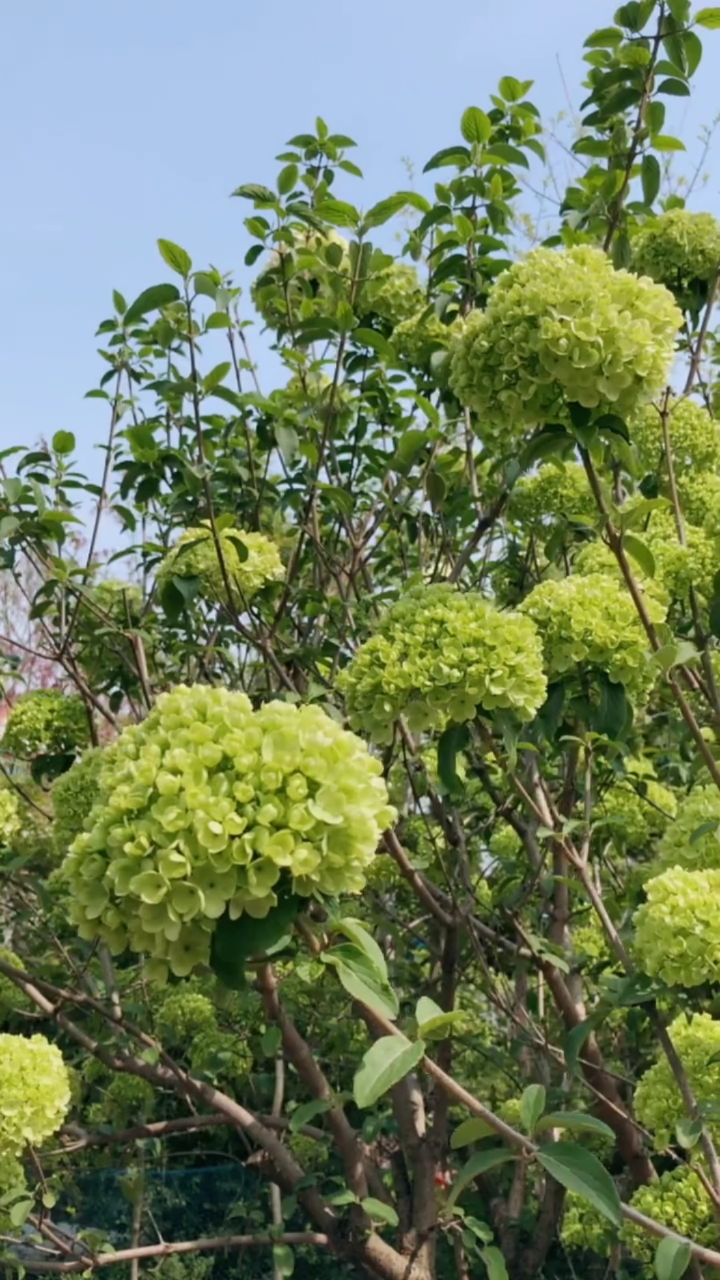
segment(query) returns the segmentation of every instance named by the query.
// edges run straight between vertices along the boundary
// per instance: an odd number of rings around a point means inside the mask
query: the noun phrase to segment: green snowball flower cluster
[[[630,1200],[631,1207],[696,1243],[716,1248],[718,1241],[718,1228],[712,1201],[696,1171],[689,1166],[685,1165],[666,1172],[657,1180],[636,1190]],[[658,1242],[649,1233],[633,1223],[625,1222],[620,1233],[621,1241],[632,1257],[639,1261],[652,1264]]]
[[[250,287],[251,298],[258,312],[269,328],[287,330],[312,317],[334,317],[340,299],[349,299],[351,272],[347,241],[332,229],[296,229],[291,232],[293,244],[281,244],[272,252],[266,265]]]
[[[522,839],[510,824],[504,821],[499,821],[494,828],[488,842],[488,848],[493,858],[502,863],[515,861],[523,848]]]
[[[133,647],[130,640],[121,633],[138,629],[142,625],[143,603],[142,590],[136,585],[122,580],[108,579],[93,586],[88,593],[88,603],[83,603],[78,611],[75,635],[78,662],[93,689],[103,691],[119,687],[137,687],[138,681]],[[144,648],[148,656],[147,642]]]
[[[720,538],[720,475],[706,472],[688,474],[680,477],[678,487],[682,511],[687,520],[696,526],[701,527],[713,538]]]
[[[720,870],[720,792],[713,784],[695,788],[681,800],[675,819],[669,825],[658,845],[655,866],[661,870],[678,866],[687,870]],[[708,823],[715,824],[715,828],[706,829]]]
[[[115,953],[128,947],[161,963],[151,967],[152,974],[187,976],[196,965],[209,963],[211,936],[221,915],[263,917],[276,905],[283,885],[302,896],[361,892],[382,830],[394,819],[380,766],[361,741],[315,706],[298,707],[275,701],[254,712],[246,695],[219,688],[181,686],[161,696],[144,723],[126,728],[111,749],[111,760],[101,769],[99,799],[62,868],[72,890],[71,917],[84,938],[102,937]]]
[[[635,951],[640,967],[650,976],[660,978],[670,986],[691,987],[720,980],[720,870],[687,870],[675,865],[647,882],[647,900],[635,914]]]
[[[8,717],[1,745],[3,751],[20,759],[27,760],[41,756],[73,754],[87,745],[90,734],[86,708],[81,698],[66,694],[59,690],[41,689],[22,695],[14,705]]]
[[[671,600],[686,600],[692,587],[702,596],[706,597],[712,594],[714,577],[720,565],[720,542],[704,530],[686,522],[685,529],[685,545],[680,544],[674,517],[670,511],[659,509],[652,512],[644,538],[654,557],[656,566],[656,583],[664,588]]]
[[[0,1033],[0,1156],[20,1156],[27,1145],[37,1146],[57,1131],[62,1123],[70,1103],[70,1089],[68,1073],[60,1051],[39,1033],[29,1037]]]
[[[0,790],[0,846],[7,846],[20,830],[21,825],[19,801],[15,792],[3,786]]]
[[[9,978],[0,973],[0,1024],[17,1010],[28,1006],[28,999],[20,988]],[[0,959],[10,966],[19,969],[24,969],[24,965],[17,955],[8,948],[0,947]]]
[[[675,336],[683,319],[669,292],[648,279],[615,270],[606,254],[587,245],[560,252],[539,247],[501,274],[493,288],[485,311],[471,313],[454,347],[450,385],[462,403],[477,411],[481,436],[488,445],[511,446],[530,429],[546,422],[569,422],[569,403],[626,416],[664,387],[672,364]]]
[[[624,782],[618,782],[602,794],[595,807],[592,821],[601,823],[601,834],[604,839],[609,838],[626,850],[636,852],[645,852],[649,843],[663,833],[676,812],[676,799],[673,792],[653,778],[640,775],[634,777],[632,767],[634,762],[628,760],[626,767],[629,776]]]
[[[545,465],[535,474],[521,479],[512,491],[509,506],[509,512],[512,518],[522,524],[533,527],[561,520],[594,524],[598,517],[597,507],[589,486],[584,468],[578,464],[573,463],[561,466]]]
[[[703,406],[691,399],[684,397],[669,403],[668,431],[673,457],[674,471],[680,480],[687,474],[716,470],[720,464],[720,427]],[[639,410],[629,422],[629,431],[643,468],[649,472],[665,471],[662,419],[657,407],[651,403]]]
[[[185,1046],[196,1037],[216,1029],[217,1023],[215,1008],[210,998],[200,992],[179,988],[171,991],[162,1002],[157,1012],[157,1026],[161,1035],[169,1044]]]
[[[157,1101],[158,1095],[150,1082],[134,1075],[118,1073],[114,1075],[107,1085],[103,1088],[101,1100],[93,1103],[87,1109],[88,1120],[94,1125],[111,1125],[119,1128],[146,1120],[153,1114]]]
[[[229,1082],[247,1077],[252,1067],[253,1060],[251,1051],[235,1032],[225,1032],[218,1029],[206,1029],[196,1036],[190,1045],[189,1054],[190,1065],[193,1073],[209,1079],[214,1082]]]
[[[438,317],[433,308],[421,307],[422,308],[395,326],[391,336],[392,343],[399,357],[408,364],[416,368],[427,368],[434,352],[447,350],[451,340],[451,328]]]
[[[185,530],[173,548],[158,566],[157,583],[161,591],[175,578],[199,578],[207,594],[213,599],[228,603],[228,583],[233,603],[241,608],[267,583],[283,577],[283,567],[276,544],[259,532],[248,532],[228,526],[217,531],[222,558],[221,563],[212,529],[206,524]],[[238,543],[245,549],[246,554],[243,560]]]
[[[478,707],[490,712],[496,709],[512,710],[523,720],[530,721],[544,700],[547,686],[542,668],[540,640],[531,621],[516,613],[503,613],[478,593],[461,593],[447,583],[409,589],[389,610],[371,638],[361,646],[336,683],[344,697],[351,725],[378,743],[391,743],[396,721],[404,715],[412,733],[472,719]]]
[[[694,213],[684,209],[672,209],[646,221],[633,239],[632,268],[640,275],[645,275],[668,288],[682,300],[688,291],[697,283],[709,285],[720,267],[720,224],[710,213]]]
[[[111,749],[91,748],[54,782],[51,789],[53,812],[53,837],[56,849],[63,857],[67,853],[71,843],[84,829],[85,823],[98,796],[100,772],[104,762],[109,761],[108,753]]]
[[[720,1021],[713,1020],[708,1013],[695,1014],[690,1021],[682,1014],[667,1029],[681,1061],[698,1104],[716,1103],[720,1093],[720,1059],[720,1041]],[[662,1055],[642,1076],[637,1085],[634,1098],[635,1115],[641,1124],[653,1132],[656,1149],[661,1150],[675,1142],[675,1125],[686,1116],[685,1104],[666,1056]],[[716,1135],[720,1133],[719,1122],[715,1119],[710,1122],[711,1131]]]
[[[624,685],[628,692],[641,696],[646,695],[654,682],[655,673],[648,661],[647,641],[632,600],[624,586],[602,573],[545,581],[538,584],[520,605],[520,610],[534,620],[543,639],[546,669],[550,678],[558,678],[582,665],[588,670],[602,672],[612,681]],[[660,602],[647,598],[648,611],[655,622],[663,621],[665,611]]]
[[[613,1245],[617,1239],[617,1233],[606,1217],[583,1197],[573,1192],[569,1192],[566,1197],[560,1234],[564,1247],[570,1251],[590,1251],[605,1259],[609,1257]]]
[[[394,327],[410,319],[423,304],[423,294],[416,270],[410,264],[394,263],[388,267],[370,276],[361,293],[360,312],[371,311]]]

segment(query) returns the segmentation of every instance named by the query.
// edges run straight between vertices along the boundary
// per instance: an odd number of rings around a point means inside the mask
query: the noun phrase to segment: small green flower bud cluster
[[[108,760],[107,749],[92,748],[88,751],[54,782],[51,791],[54,820],[53,825],[53,837],[57,851],[64,857],[67,853],[72,842],[84,829],[85,823],[98,796],[101,766]]]
[[[283,577],[283,568],[276,545],[261,533],[225,527],[217,531],[222,559],[221,563],[212,529],[206,525],[185,530],[174,547],[163,560],[157,570],[157,583],[161,591],[174,578],[199,578],[207,595],[213,599],[227,603],[230,595],[235,606],[242,607],[267,583]],[[245,549],[246,554],[244,559],[237,543]]]
[[[70,755],[86,746],[89,740],[89,724],[85,706],[81,698],[66,694],[59,690],[41,689],[22,695],[12,707],[1,742],[3,751],[25,761],[39,756]]]
[[[654,683],[655,673],[649,664],[647,640],[631,598],[625,587],[604,574],[590,574],[540,582],[521,604],[520,610],[534,620],[543,639],[546,670],[550,679],[558,678],[582,665],[590,672],[599,671],[608,676],[610,680],[624,685],[628,692],[641,696],[647,693]],[[659,602],[647,599],[648,611],[655,622],[663,621],[665,610]]]
[[[382,830],[394,819],[380,765],[358,738],[338,725],[318,707],[272,702],[254,712],[246,695],[219,688],[181,686],[162,696],[144,722],[124,729],[101,770],[99,798],[62,867],[72,890],[71,916],[84,939],[103,938],[115,953],[127,947],[158,962],[150,972],[187,976],[197,964],[208,964],[212,933],[221,915],[263,917],[277,904],[281,879],[298,895],[360,893]]]
[[[473,718],[478,707],[490,712],[496,709],[512,710],[523,720],[531,719],[545,698],[546,682],[542,668],[540,640],[533,624],[518,613],[501,613],[490,601],[476,593],[461,593],[447,583],[409,589],[385,615],[372,637],[361,646],[336,683],[345,700],[351,725],[378,743],[391,742],[396,721],[403,715],[413,733],[443,726],[449,721],[463,722]]]
[[[626,416],[663,389],[672,365],[675,337],[683,319],[670,293],[647,278],[615,270],[606,254],[586,245],[560,252],[539,247],[500,275],[491,293],[485,312],[472,312],[455,344],[450,385],[462,403],[477,411],[482,440],[497,447],[512,447],[528,430],[546,422],[569,422],[569,403]]]
[[[720,869],[720,792],[714,785],[696,787],[681,800],[675,819],[669,825],[658,845],[655,866],[660,870],[676,867],[691,871],[698,870]]]
[[[696,1171],[689,1166],[685,1165],[664,1173],[655,1181],[637,1189],[630,1199],[631,1208],[670,1228],[681,1236],[708,1247],[717,1248],[717,1223],[711,1199]],[[634,1259],[652,1265],[658,1241],[641,1227],[626,1221],[620,1233],[620,1240]]]
[[[62,1123],[70,1103],[70,1089],[68,1073],[60,1051],[39,1033],[29,1037],[20,1035],[0,1034],[0,1157],[21,1155],[27,1145],[38,1146],[55,1133]]]
[[[371,276],[361,294],[360,311],[371,311],[394,327],[409,320],[422,307],[423,297],[420,281],[415,268],[407,264],[393,262],[391,266]]]
[[[390,339],[399,357],[414,368],[427,368],[434,352],[446,350],[450,346],[452,328],[443,322],[432,308],[422,307],[412,315],[395,326]]]
[[[682,1015],[675,1019],[668,1029],[671,1040],[681,1060],[690,1086],[699,1105],[716,1102],[720,1094],[720,1021],[713,1020],[708,1013],[699,1013],[689,1019]],[[675,1125],[686,1116],[685,1104],[671,1067],[664,1054],[659,1055],[657,1061],[643,1074],[635,1090],[634,1109],[639,1122],[654,1133],[655,1146],[659,1151],[676,1141]],[[711,1131],[716,1135],[720,1134],[720,1127],[716,1118],[710,1122]]]
[[[707,409],[691,399],[685,397],[669,403],[668,431],[675,473],[680,480],[686,475],[712,471],[720,467],[720,425],[708,414]],[[665,470],[664,455],[664,440],[661,414],[655,404],[648,404],[632,416],[629,425],[631,440],[637,451],[641,465],[648,472],[661,472]]]
[[[561,520],[594,524],[598,518],[598,512],[583,466],[574,463],[561,466],[546,464],[534,475],[521,479],[512,491],[509,504],[509,515],[526,527],[537,527]]]
[[[197,1036],[216,1029],[217,1021],[215,1008],[210,998],[202,993],[180,987],[173,989],[163,1000],[157,1012],[157,1026],[161,1037],[170,1045],[185,1046]]]
[[[681,298],[697,282],[708,285],[720,267],[720,223],[709,213],[694,213],[684,209],[672,209],[646,221],[633,238],[632,269],[640,275],[644,275],[663,285]]]
[[[339,300],[349,300],[351,276],[348,242],[336,232],[328,228],[321,230],[295,230],[292,245],[280,244],[251,286],[251,297],[257,310],[269,328],[291,330],[304,320],[317,316],[334,317]]]
[[[15,792],[8,787],[1,787],[0,792],[0,847],[9,845],[14,837],[20,830],[21,825],[19,801]]]

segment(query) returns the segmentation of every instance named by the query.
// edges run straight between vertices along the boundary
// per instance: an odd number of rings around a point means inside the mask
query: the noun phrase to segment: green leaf
[[[660,82],[655,92],[667,94],[673,96],[690,96],[690,89],[686,82],[677,78],[666,78]]]
[[[696,1146],[702,1135],[703,1124],[701,1120],[693,1120],[687,1117],[683,1117],[677,1123],[675,1127],[676,1134],[679,1145],[688,1150]]]
[[[33,1206],[33,1199],[22,1199],[13,1204],[9,1210],[9,1218],[12,1226],[18,1227],[24,1224],[32,1210]]]
[[[600,699],[599,706],[593,710],[591,717],[591,727],[594,732],[601,734],[614,741],[620,736],[628,720],[629,712],[629,705],[625,689],[623,685],[610,680],[604,673],[599,673]]]
[[[451,1149],[456,1150],[494,1135],[494,1131],[485,1121],[478,1117],[470,1117],[459,1125],[453,1132],[450,1143]]]
[[[297,164],[292,163],[285,166],[278,175],[277,182],[277,188],[280,195],[288,195],[293,189],[297,182],[299,174],[299,169]]]
[[[469,106],[462,115],[460,127],[462,135],[467,143],[483,144],[489,140],[493,131],[492,122],[485,112],[474,106]]]
[[[594,1013],[572,1029],[567,1035],[565,1039],[564,1049],[566,1068],[569,1075],[574,1075],[578,1068],[578,1059],[583,1046],[588,1038],[598,1025],[601,1019],[599,1013]]]
[[[592,33],[585,41],[583,47],[591,49],[598,48],[612,48],[622,42],[622,31],[617,27],[613,26],[599,29]]]
[[[206,394],[211,392],[222,383],[230,372],[232,367],[231,362],[222,362],[215,366],[203,379],[203,388]]]
[[[260,184],[248,183],[250,184],[244,184],[237,188],[231,193],[233,197],[238,197],[252,200],[259,205],[276,204],[276,197],[272,190]]]
[[[162,283],[144,290],[133,302],[127,310],[124,317],[124,325],[129,326],[150,312],[179,300],[180,295],[176,286],[170,283]]]
[[[361,1205],[366,1214],[374,1220],[383,1222],[392,1227],[397,1227],[399,1223],[398,1215],[393,1206],[372,1197],[367,1197],[361,1201]]]
[[[231,989],[243,989],[245,980],[244,974],[246,961],[251,957],[269,953],[277,947],[292,930],[292,926],[301,908],[301,900],[293,895],[279,896],[278,904],[263,919],[255,919],[245,914],[235,920],[230,919],[228,911],[219,919],[212,935],[210,966],[223,984]]]
[[[617,1188],[612,1178],[596,1156],[578,1145],[562,1142],[556,1142],[538,1149],[537,1158],[542,1167],[565,1188],[579,1195],[590,1203],[617,1227],[622,1225],[621,1203]]]
[[[336,948],[322,956],[323,961],[335,967],[341,984],[351,997],[359,1001],[372,1010],[393,1021],[397,1018],[399,1011],[399,1002],[391,987],[384,981],[365,954],[357,948],[349,946],[345,948]]]
[[[465,1016],[460,1010],[448,1011],[442,1010],[434,1001],[427,997],[421,997],[416,1006],[415,1017],[418,1024],[418,1034],[426,1039],[440,1039],[444,1038],[449,1028],[465,1021]]]
[[[189,277],[192,267],[192,260],[184,249],[168,240],[160,238],[157,242],[160,253],[167,265],[185,279]]]
[[[377,972],[383,981],[387,982],[388,978],[387,964],[383,953],[379,945],[361,922],[353,918],[345,917],[339,919],[333,919],[329,922],[329,926],[332,930],[342,933],[352,941],[368,958],[373,964]]]
[[[650,578],[655,578],[656,564],[654,556],[648,545],[638,535],[628,532],[623,536],[623,545],[625,549],[638,565],[644,574]]]
[[[284,1277],[289,1277],[293,1275],[295,1264],[295,1259],[293,1251],[291,1247],[283,1243],[273,1245],[272,1253],[274,1267],[278,1274]]]
[[[426,164],[423,169],[423,173],[429,172],[433,169],[450,165],[456,165],[460,167],[466,166],[470,161],[470,153],[467,148],[457,146],[442,149],[434,154]]]
[[[457,756],[467,744],[469,739],[469,732],[467,724],[451,724],[441,735],[438,741],[437,752],[438,773],[441,781],[448,794],[456,794],[462,790],[462,784],[457,772]]]
[[[720,29],[720,7],[708,7],[697,11],[694,21],[699,25],[707,29],[715,30]]]
[[[348,203],[332,199],[326,199],[316,207],[315,212],[321,218],[335,226],[357,228],[360,221],[360,216],[356,208]]]
[[[646,153],[643,157],[641,167],[641,177],[644,201],[648,205],[652,205],[659,192],[661,180],[661,167],[656,157],[650,153]]]
[[[447,1202],[447,1209],[451,1208],[465,1189],[478,1175],[502,1164],[516,1160],[516,1153],[505,1147],[497,1147],[476,1153],[463,1167],[458,1174],[452,1186]]]
[[[409,206],[419,209],[423,212],[427,212],[430,206],[427,201],[416,193],[406,191],[397,193],[379,202],[370,209],[363,219],[365,228],[371,228],[381,226],[398,213]]]
[[[291,466],[297,454],[299,446],[299,438],[297,432],[294,427],[289,427],[280,423],[275,423],[274,428],[275,441],[286,466]]]
[[[681,41],[684,49],[687,66],[687,72],[688,78],[692,76],[701,62],[703,50],[702,42],[695,32],[688,30],[678,37]]]
[[[575,1132],[587,1132],[600,1135],[614,1140],[614,1132],[607,1124],[595,1117],[583,1112],[567,1111],[569,1112],[555,1112],[544,1114],[536,1126],[536,1133],[541,1133],[553,1128],[566,1129]]]
[[[291,1114],[289,1122],[289,1129],[291,1133],[298,1133],[302,1127],[309,1124],[312,1120],[332,1109],[334,1102],[330,1099],[315,1099],[297,1107]]]
[[[487,1269],[489,1280],[508,1280],[508,1273],[506,1263],[503,1255],[500,1249],[495,1246],[488,1246],[482,1250],[481,1255]]]
[[[57,454],[64,455],[72,453],[75,448],[76,441],[75,436],[72,432],[64,430],[59,430],[53,435],[52,442],[52,448]]]
[[[369,1108],[417,1066],[424,1055],[425,1045],[421,1040],[413,1043],[400,1036],[386,1036],[376,1041],[366,1053],[354,1080],[353,1094],[356,1105],[361,1108]]]
[[[20,527],[21,521],[16,517],[12,516],[8,516],[0,519],[0,543],[14,534]]]
[[[661,152],[682,151],[686,150],[684,142],[674,137],[667,135],[655,135],[652,139],[652,145],[654,149]]]
[[[527,1134],[532,1135],[544,1111],[546,1100],[546,1089],[542,1084],[534,1083],[525,1088],[522,1095],[520,1108],[521,1122]]]
[[[500,80],[498,85],[499,93],[505,102],[513,103],[521,100],[525,94],[532,86],[532,81],[521,82],[512,76],[503,76]]]
[[[654,1259],[654,1269],[658,1280],[679,1280],[684,1274],[690,1262],[692,1254],[691,1246],[689,1241],[667,1236],[659,1242],[656,1249]]]
[[[280,1050],[282,1043],[282,1033],[280,1028],[276,1025],[272,1025],[267,1027],[261,1038],[261,1050],[265,1057],[270,1058],[275,1058]]]
[[[519,165],[529,169],[529,162],[524,152],[518,148],[505,143],[493,141],[483,156],[484,163],[493,163]]]
[[[391,465],[394,470],[403,473],[408,472],[423,452],[432,443],[432,438],[428,432],[419,428],[411,428],[400,437]]]

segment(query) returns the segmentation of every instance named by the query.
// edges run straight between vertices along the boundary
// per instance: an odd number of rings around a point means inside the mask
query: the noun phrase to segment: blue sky
[[[483,106],[503,73],[536,80],[532,96],[548,119],[567,107],[558,61],[576,106],[580,102],[581,44],[588,31],[612,19],[613,0],[455,0],[451,6],[432,0],[333,0],[274,0],[126,0],[121,6],[89,0],[28,0],[5,7],[0,65],[0,145],[3,197],[0,203],[0,279],[2,283],[0,444],[29,443],[60,428],[75,431],[87,464],[105,429],[103,404],[82,398],[101,373],[93,335],[116,286],[129,298],[167,275],[154,244],[159,235],[187,247],[197,266],[239,267],[246,246],[242,218],[250,209],[228,193],[242,181],[273,181],[274,156],[293,133],[310,127],[317,113],[360,144],[355,157],[367,176],[363,191],[348,178],[347,196],[366,206],[408,183],[403,156],[420,169],[432,151],[456,140],[459,115],[470,102]],[[681,102],[674,118],[696,155],[695,136],[720,107],[713,68],[720,68],[720,33],[705,32],[705,54],[690,107]],[[720,212],[717,180],[701,196],[703,206]]]

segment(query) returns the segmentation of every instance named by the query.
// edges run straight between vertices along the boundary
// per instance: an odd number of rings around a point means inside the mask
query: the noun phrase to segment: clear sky
[[[433,150],[457,140],[459,114],[471,102],[483,107],[503,73],[536,80],[532,96],[548,119],[567,107],[559,64],[576,107],[581,100],[582,42],[591,29],[612,20],[613,0],[344,0],[68,0],[23,0],[4,4],[0,56],[0,272],[2,307],[0,325],[0,445],[29,443],[60,428],[76,431],[86,463],[105,428],[102,402],[82,399],[101,373],[93,335],[116,286],[129,298],[168,275],[154,245],[158,235],[176,241],[190,251],[197,266],[239,267],[246,248],[242,218],[250,211],[245,202],[227,198],[241,181],[273,181],[275,155],[293,133],[307,129],[320,112],[334,130],[351,134],[360,145],[355,157],[367,176],[363,189],[348,177],[347,197],[364,206],[408,184],[404,156],[420,169]],[[704,32],[705,55],[690,106],[676,104],[674,122],[696,155],[695,136],[719,109],[720,33]],[[712,179],[701,200],[720,213],[717,181]]]

